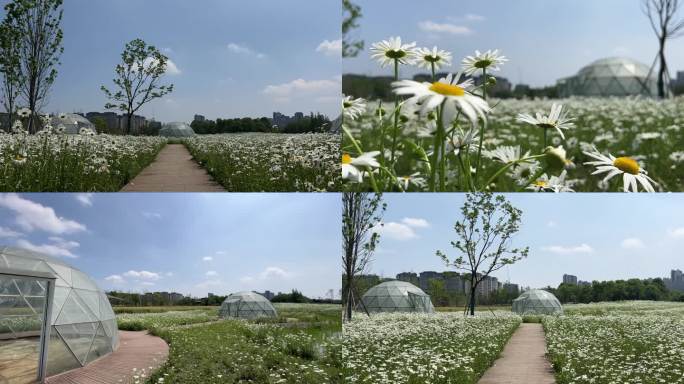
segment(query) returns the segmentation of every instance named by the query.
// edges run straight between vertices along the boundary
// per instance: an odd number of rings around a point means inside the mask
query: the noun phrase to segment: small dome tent
[[[76,114],[61,114],[63,115],[52,117],[50,123],[55,130],[61,126],[63,126],[65,129],[64,133],[69,134],[80,134],[82,127],[90,130],[94,133],[98,133],[93,123],[84,117],[80,115]]]
[[[543,290],[531,290],[525,292],[522,294],[512,302],[512,311],[521,315],[541,315],[545,314],[549,315],[558,314],[563,314],[562,306],[559,300],[554,295],[547,291]]]
[[[269,300],[260,294],[253,292],[238,292],[229,295],[223,302],[219,310],[219,317],[224,318],[230,317],[235,318],[251,319],[263,317],[277,317],[277,312]]]
[[[18,340],[38,335],[33,333],[42,329],[43,317],[50,323],[49,340],[42,340],[50,351],[47,355],[47,375],[53,375],[86,365],[98,358],[117,350],[119,342],[116,318],[107,296],[88,275],[58,259],[38,253],[18,248],[0,247],[0,339]],[[46,280],[34,276],[41,275],[54,280],[54,291],[51,302],[47,305],[50,296]],[[46,307],[51,309],[49,318],[45,314]],[[31,328],[27,331],[25,324],[36,324]]]
[[[369,313],[386,312],[405,312],[434,313],[434,307],[429,296],[419,288],[407,282],[396,280],[392,280],[379,284],[371,288],[364,294],[357,309],[363,310],[363,306]]]
[[[158,135],[165,137],[191,137],[195,135],[194,130],[188,124],[181,122],[171,122],[173,123],[164,124],[160,130]]]

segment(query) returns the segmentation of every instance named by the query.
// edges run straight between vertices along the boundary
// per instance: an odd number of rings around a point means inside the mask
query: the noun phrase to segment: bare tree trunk
[[[130,134],[132,131],[132,125],[133,115],[132,113],[128,113],[127,116],[127,125],[126,129],[125,134]]]
[[[475,308],[476,290],[476,286],[472,284],[471,285],[469,303],[469,311],[471,316],[475,316]]]
[[[667,64],[666,66],[665,48],[666,40],[663,36],[659,41],[660,45],[659,56],[660,66],[657,85],[658,87],[658,92],[659,98],[664,99],[666,96],[666,86],[665,81]]]

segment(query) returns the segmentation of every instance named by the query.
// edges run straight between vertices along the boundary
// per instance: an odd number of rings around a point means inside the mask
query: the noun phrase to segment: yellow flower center
[[[431,85],[429,89],[434,92],[438,93],[445,96],[455,96],[457,97],[464,96],[465,90],[459,86],[448,84],[441,82],[436,82]]]
[[[640,167],[638,163],[633,159],[629,157],[619,157],[614,160],[613,165],[620,170],[626,173],[629,173],[633,175],[638,175],[640,172]]]
[[[548,186],[548,183],[545,181],[541,180],[537,180],[534,184],[535,186],[543,188]]]
[[[345,153],[345,154],[342,155],[342,164],[351,164],[352,160],[353,160],[351,156],[350,155]]]

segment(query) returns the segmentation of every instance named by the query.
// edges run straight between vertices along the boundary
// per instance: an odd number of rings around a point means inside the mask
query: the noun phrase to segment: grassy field
[[[123,307],[117,308],[119,328],[125,330],[147,329],[166,340],[171,347],[169,358],[164,366],[147,377],[147,383],[267,383],[341,383],[342,361],[340,305],[292,304],[274,304],[279,314],[277,319],[247,321],[241,320],[218,320],[216,307],[173,307],[168,311],[161,307],[153,307],[146,313]]]
[[[45,135],[5,134],[0,131],[0,192],[103,192],[118,191],[154,160],[156,156],[166,142],[164,138],[152,137],[98,135],[71,135],[55,134]]]
[[[484,313],[475,317],[464,317],[459,313],[417,314],[388,314],[374,315],[370,318],[359,314],[351,323],[344,324],[344,347],[343,356],[345,376],[349,382],[362,383],[417,383],[453,384],[476,383],[479,378],[498,356],[513,332],[520,324],[521,318],[508,312],[502,312]]]
[[[623,302],[565,306],[566,316],[560,317],[545,317],[543,321],[547,339],[549,358],[553,364],[559,384],[664,383],[672,384],[684,383],[684,303],[642,302]]]
[[[339,191],[341,187],[340,167],[339,163],[341,139],[340,134],[249,134],[201,135],[183,141],[196,160],[209,171],[214,178],[228,190],[245,192],[274,191],[282,192],[291,191],[312,192]]]

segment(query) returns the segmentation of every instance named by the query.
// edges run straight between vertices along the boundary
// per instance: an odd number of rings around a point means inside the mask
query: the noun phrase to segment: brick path
[[[527,324],[523,323],[514,333],[504,349],[500,358],[485,373],[477,384],[552,384],[556,383],[552,367],[545,356],[546,350],[546,344],[542,324]]]
[[[45,379],[47,384],[126,384],[135,382],[134,376],[143,374],[147,375],[162,364],[167,359],[169,348],[165,341],[160,338],[150,335],[145,331],[136,332],[126,331],[119,331],[120,343],[119,348],[114,352],[97,360],[82,368],[77,369]],[[144,382],[144,378],[140,377],[140,382]]]
[[[224,188],[214,181],[211,177],[200,165],[195,162],[186,147],[181,144],[168,144],[162,149],[153,163],[146,168],[121,190],[124,192],[225,192]]]

